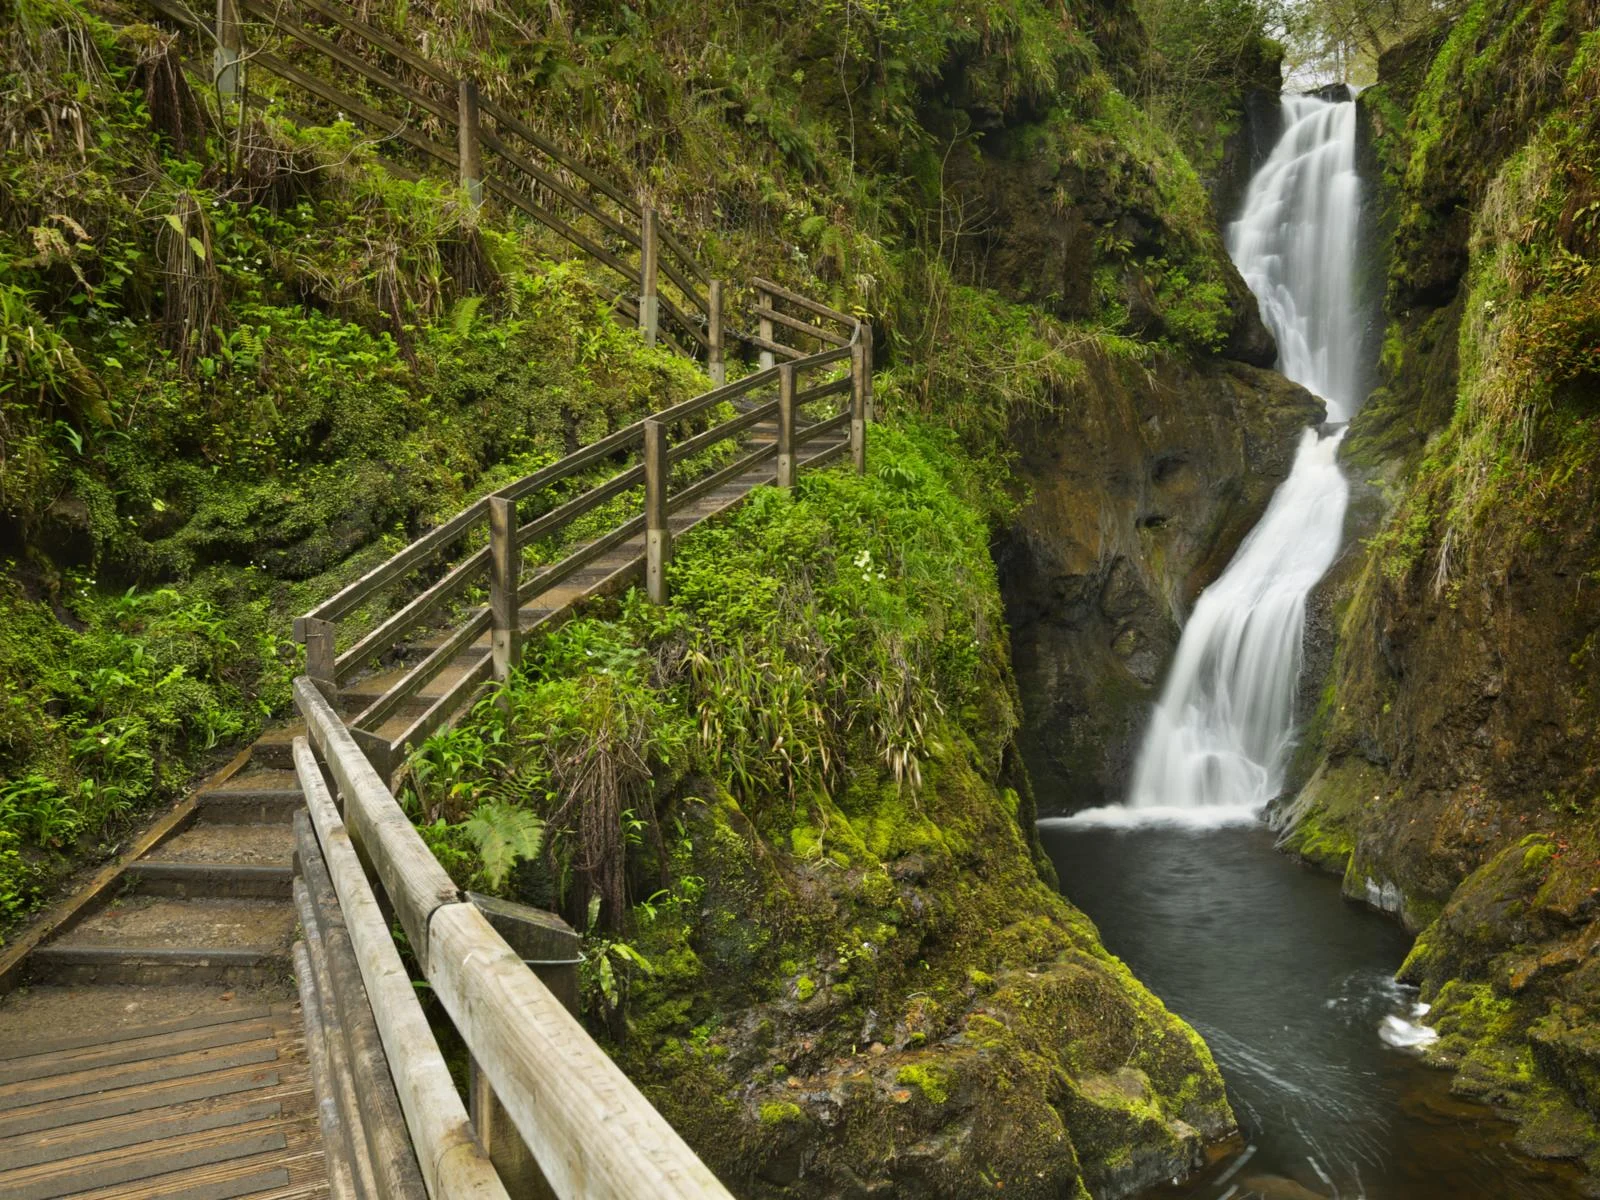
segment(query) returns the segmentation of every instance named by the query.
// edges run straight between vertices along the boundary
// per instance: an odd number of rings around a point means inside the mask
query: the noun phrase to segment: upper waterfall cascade
[[[1128,802],[1064,817],[1072,825],[1125,825],[1165,822],[1204,826],[1252,820],[1281,790],[1294,735],[1294,705],[1301,667],[1307,596],[1338,554],[1349,488],[1336,462],[1343,427],[1327,434],[1305,430],[1289,475],[1222,575],[1202,594],[1188,623],[1138,759]],[[1280,371],[1326,401],[1330,423],[1347,422],[1359,406],[1362,368],[1354,277],[1360,210],[1355,104],[1304,97],[1283,98],[1284,130],[1271,155],[1251,180],[1242,215],[1227,231],[1228,252],[1259,301],[1261,316],[1278,340]]]

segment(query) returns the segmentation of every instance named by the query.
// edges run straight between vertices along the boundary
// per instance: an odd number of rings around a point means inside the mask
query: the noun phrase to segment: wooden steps
[[[24,1052],[0,1059],[0,1194],[11,1200],[50,1200],[62,1196],[218,1200],[247,1197],[307,1200],[328,1195],[315,1110],[297,1010],[289,1003],[235,1004],[230,1011],[213,1000],[213,1010],[184,1019],[91,1032],[52,1043],[36,1039]],[[30,989],[21,1018],[26,1025],[48,1020],[52,988]],[[78,1009],[87,993],[115,1011],[124,988],[106,987],[78,990]]]
[[[329,1195],[323,1150],[290,975],[297,919],[292,899],[293,815],[304,803],[287,754],[294,725],[274,731],[192,796],[159,839],[27,958],[25,988],[0,999],[0,1195],[12,1200],[81,1197],[308,1200]]]
[[[490,651],[491,637],[486,632],[464,648],[426,684],[377,723],[359,720],[364,711],[402,684],[415,666],[449,639],[452,630],[446,629],[416,637],[400,646],[389,660],[356,676],[339,690],[338,708],[363,734],[388,743],[398,743],[420,718],[455,689],[473,670],[480,670]],[[580,601],[621,588],[643,573],[646,540],[642,533],[615,546],[559,584],[536,595],[520,606],[518,625],[524,637],[564,618]],[[675,537],[740,504],[755,488],[776,482],[776,464],[769,462],[760,464],[670,515],[668,525]],[[848,434],[842,431],[802,444],[796,455],[801,467],[815,466],[848,450]],[[741,442],[744,451],[776,441],[776,422],[764,422],[754,427]],[[437,728],[455,721],[470,706],[477,692],[466,692]]]

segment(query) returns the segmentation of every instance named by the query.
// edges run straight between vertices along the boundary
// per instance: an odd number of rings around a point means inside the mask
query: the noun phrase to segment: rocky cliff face
[[[1106,361],[1096,363],[1088,381],[1058,415],[1018,431],[1019,472],[1030,488],[1031,500],[997,546],[1020,689],[1028,698],[1026,738],[1055,771],[1062,799],[1074,808],[1122,800],[1142,732],[1193,597],[1223,568],[1290,467],[1298,432],[1323,418],[1321,402],[1274,372],[1231,361],[1199,366],[1168,359],[1152,370]]]
[[[1386,187],[1390,248],[1383,378],[1346,442],[1348,470],[1379,500],[1364,553],[1331,591],[1340,635],[1312,728],[1311,779],[1287,812],[1289,848],[1343,875],[1347,892],[1393,912],[1421,936],[1401,976],[1420,985],[1441,1036],[1433,1056],[1458,1070],[1455,1090],[1502,1105],[1521,1121],[1524,1149],[1599,1165],[1600,1053],[1590,1032],[1600,1014],[1600,977],[1592,951],[1600,941],[1600,812],[1597,799],[1600,600],[1593,587],[1600,551],[1593,466],[1599,445],[1600,201],[1593,165],[1600,160],[1600,57],[1595,3],[1470,4],[1453,28],[1386,57],[1381,85],[1363,97]]]
[[[1016,130],[970,171],[996,221],[986,233],[986,270],[997,285],[1072,315],[1097,287],[1113,291],[1148,335],[1171,326],[1149,284],[1149,262],[1188,261],[1190,275],[1213,274],[1227,301],[1214,356],[1162,352],[1146,363],[1104,354],[1089,356],[1081,379],[1050,411],[1014,429],[1017,475],[1030,500],[996,545],[1020,686],[1028,698],[1026,740],[1054,768],[1062,799],[1074,807],[1121,800],[1146,721],[1187,611],[1198,591],[1221,571],[1290,467],[1298,431],[1323,419],[1322,403],[1269,368],[1277,353],[1254,300],[1223,251],[1215,208],[1205,205],[1206,222],[1188,221],[1163,195],[1163,182],[1139,170],[1090,173],[1077,155],[1019,156],[1014,149],[1033,140]],[[1276,132],[1276,106],[1254,93],[1209,191],[1236,197],[1256,158],[1253,148]]]

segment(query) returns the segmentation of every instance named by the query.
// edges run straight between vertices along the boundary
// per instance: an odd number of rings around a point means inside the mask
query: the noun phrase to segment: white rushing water
[[[1139,757],[1129,802],[1051,820],[1075,826],[1166,823],[1205,827],[1252,821],[1279,792],[1294,734],[1293,711],[1301,665],[1307,596],[1338,554],[1349,488],[1335,461],[1343,428],[1326,435],[1306,429],[1289,475],[1223,574],[1202,594],[1188,623]],[[1356,105],[1303,97],[1283,98],[1284,133],[1248,189],[1242,216],[1228,228],[1228,251],[1260,303],[1261,315],[1278,342],[1280,371],[1327,401],[1329,422],[1345,423],[1359,406],[1362,369],[1354,278],[1360,199],[1356,160]]]

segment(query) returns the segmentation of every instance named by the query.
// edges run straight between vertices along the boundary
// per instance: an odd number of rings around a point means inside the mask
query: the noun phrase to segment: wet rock
[[[1031,699],[1025,736],[1057,772],[1045,794],[1081,806],[1120,800],[1166,663],[1176,645],[1180,620],[1200,588],[1223,568],[1289,468],[1301,429],[1322,419],[1321,402],[1275,373],[1227,362],[1201,368],[1168,360],[1151,374],[1136,366],[1097,361],[1086,384],[1060,406],[1059,415],[1019,431],[1019,472],[1030,487],[1031,502],[995,545],[1019,682]]]

